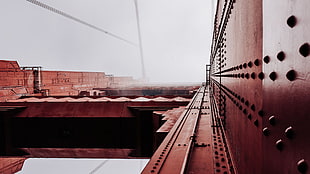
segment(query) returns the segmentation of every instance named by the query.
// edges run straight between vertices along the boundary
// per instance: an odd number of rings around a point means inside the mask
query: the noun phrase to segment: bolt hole
[[[296,79],[296,72],[293,70],[291,70],[287,72],[286,76],[288,80],[292,81]]]
[[[287,25],[292,28],[296,25],[297,21],[296,17],[293,15],[291,16],[287,19]]]
[[[299,52],[302,56],[307,57],[309,55],[310,51],[310,47],[308,43],[303,44],[299,49]]]

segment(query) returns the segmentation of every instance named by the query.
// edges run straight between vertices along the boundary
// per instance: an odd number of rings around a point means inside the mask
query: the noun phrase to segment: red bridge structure
[[[212,173],[269,174],[278,173],[289,174],[310,173],[309,105],[310,101],[309,61],[310,47],[310,1],[306,0],[297,1],[261,0],[250,2],[243,0],[217,0],[210,63],[207,67],[206,83],[200,86],[156,87],[147,86],[122,89],[118,88],[110,89],[94,81],[89,84],[97,84],[85,89],[83,93],[68,94],[64,96],[53,95],[52,89],[48,94],[41,88],[37,91],[36,85],[30,86],[34,93],[20,95],[17,91],[1,103],[0,112],[0,147],[1,159],[0,172],[11,173],[20,169],[24,160],[33,157],[68,157],[151,158],[142,173]]]

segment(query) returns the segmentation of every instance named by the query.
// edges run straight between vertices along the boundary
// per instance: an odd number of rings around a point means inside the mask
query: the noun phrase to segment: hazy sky
[[[65,158],[59,159],[52,158],[50,159],[35,158],[31,159],[27,159],[24,164],[22,171],[16,173],[19,174],[138,174],[142,171],[146,164],[150,160],[146,159],[63,159]]]
[[[133,46],[117,39],[33,4],[25,0],[0,0],[0,59],[9,60],[17,60],[23,66],[41,66],[46,70],[102,71],[114,75],[141,77],[141,66],[138,47]],[[199,82],[204,80],[205,65],[209,58],[211,34],[211,17],[210,6],[211,1],[205,0],[138,0],[140,17],[140,21],[146,71],[146,75],[151,82]],[[134,0],[39,0],[42,2],[57,9],[133,42],[138,43],[138,36]]]

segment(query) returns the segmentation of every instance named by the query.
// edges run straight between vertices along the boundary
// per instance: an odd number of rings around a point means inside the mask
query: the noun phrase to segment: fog
[[[17,60],[21,66],[42,66],[44,70],[100,71],[117,76],[132,76],[137,79],[142,78],[142,69],[139,48],[112,36],[38,6],[25,0],[0,0],[0,7],[0,60]],[[209,60],[211,33],[211,1],[201,0],[152,0],[138,0],[141,37],[142,42],[146,77],[151,82],[203,82],[205,77],[205,65]],[[137,21],[134,0],[42,0],[39,1],[86,22],[134,43],[139,44]]]

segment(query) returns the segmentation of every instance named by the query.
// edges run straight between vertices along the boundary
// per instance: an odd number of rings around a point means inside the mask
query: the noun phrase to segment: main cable
[[[31,3],[46,9],[50,11],[65,17],[82,24],[87,26],[96,30],[104,33],[118,39],[123,41],[129,44],[134,46],[138,46],[137,44],[123,38],[107,31],[94,25],[88,23],[75,17],[68,14],[62,11],[56,9],[48,5],[43,3],[36,0],[25,0]]]

